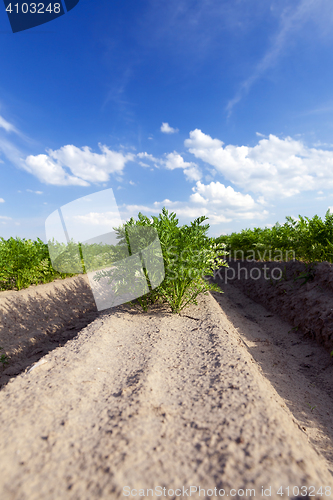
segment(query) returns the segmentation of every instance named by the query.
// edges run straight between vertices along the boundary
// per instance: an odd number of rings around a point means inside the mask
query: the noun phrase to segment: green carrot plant
[[[113,262],[124,259],[129,229],[138,227],[153,228],[158,235],[162,248],[165,277],[159,287],[153,288],[150,284],[147,270],[142,266],[149,290],[135,301],[136,305],[145,311],[156,301],[167,302],[174,312],[178,312],[191,303],[195,303],[198,295],[214,289],[207,280],[214,270],[226,264],[225,256],[250,260],[285,260],[295,259],[308,263],[309,267],[308,272],[295,278],[302,279],[304,284],[314,276],[313,263],[323,261],[333,262],[333,214],[328,210],[323,221],[316,215],[312,219],[300,216],[297,220],[287,216],[284,224],[277,223],[271,228],[262,228],[246,229],[230,235],[223,235],[214,239],[207,236],[209,225],[205,225],[206,217],[200,217],[188,225],[180,226],[175,213],[170,213],[164,208],[158,217],[149,218],[140,213],[137,220],[131,219],[123,227],[117,228],[120,245],[89,245],[79,244],[79,253],[76,245],[73,241],[64,248],[55,241],[49,246],[39,239],[33,241],[29,239],[11,238],[7,240],[0,238],[0,290],[19,290],[34,284],[47,283],[58,278],[64,278],[94,269],[102,270],[111,266]],[[58,257],[62,273],[52,267],[49,251]],[[142,267],[140,261],[134,271],[136,279],[142,278]],[[118,285],[119,291],[127,285],[119,272]],[[280,279],[285,279],[285,272]]]
[[[312,219],[299,215],[297,220],[287,215],[285,224],[276,223],[272,228],[264,228],[244,229],[237,233],[232,233],[229,235],[222,235],[215,240],[219,243],[222,242],[226,245],[226,249],[231,257],[235,259],[259,260],[264,261],[270,260],[280,261],[297,260],[309,263],[320,262],[324,261],[333,262],[333,214],[329,209],[325,215],[324,221],[316,215]]]
[[[151,219],[141,213],[138,214],[138,220],[131,219],[119,228],[114,228],[118,234],[120,250],[126,241],[128,244],[128,231],[134,228],[142,227],[154,229],[158,236],[162,251],[165,276],[161,284],[153,290],[149,283],[148,273],[145,273],[150,291],[136,300],[144,311],[148,310],[149,305],[157,301],[167,303],[170,307],[173,313],[178,313],[191,304],[197,304],[197,298],[199,294],[211,291],[222,292],[216,284],[209,283],[208,277],[214,275],[214,270],[227,265],[225,260],[218,256],[224,249],[224,245],[216,243],[214,239],[207,236],[209,225],[201,225],[208,218],[202,215],[189,225],[179,226],[179,221],[173,212],[169,213],[164,207],[158,217],[154,216]],[[128,284],[122,276],[121,267],[116,270],[106,271],[101,271],[94,277],[98,281],[104,277],[110,277],[118,293],[122,293]],[[133,274],[140,275],[140,262],[138,268],[133,270]]]
[[[57,278],[63,278],[69,276],[73,276],[73,274],[66,274],[57,272],[52,267],[47,244],[38,238],[35,242],[29,239],[13,238],[6,240],[0,237],[0,290],[10,290],[14,289],[19,290],[26,288],[33,284],[38,284],[47,283]]]

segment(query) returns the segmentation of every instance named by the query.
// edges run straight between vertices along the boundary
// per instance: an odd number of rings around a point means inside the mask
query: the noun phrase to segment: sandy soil
[[[325,349],[314,340],[292,329],[290,324],[275,314],[271,314],[266,308],[257,303],[241,292],[238,287],[229,284],[222,286],[224,294],[213,293],[214,298],[221,307],[237,333],[256,362],[260,371],[270,382],[274,388],[283,399],[301,430],[306,434],[310,442],[327,460],[329,470],[333,476],[333,363]]]
[[[38,360],[44,355],[77,335],[80,330],[97,317],[97,311],[94,299],[86,276],[78,276],[62,280],[57,280],[48,284],[30,287],[20,291],[10,291],[0,292],[0,347],[2,347],[0,354],[8,356],[10,362],[8,366],[0,367],[0,387],[7,383],[11,378]]]
[[[333,265],[327,262],[317,263],[307,265],[299,261],[279,262],[239,261],[228,261],[229,268],[221,268],[216,276],[218,283],[232,283],[255,301],[260,303],[273,312],[284,318],[296,329],[301,333],[315,340],[326,348],[329,353],[333,350]],[[307,275],[303,280],[301,275]]]
[[[79,321],[87,321],[87,314],[92,316],[89,324],[63,346],[52,345],[48,355],[35,354],[37,363],[9,381],[0,391],[0,498],[6,500],[68,499],[72,500],[124,498],[130,489],[136,489],[137,496],[147,494],[147,488],[154,488],[154,497],[158,499],[158,486],[165,487],[162,497],[174,498],[181,493],[182,498],[214,498],[207,489],[225,490],[225,496],[251,499],[250,488],[258,498],[331,498],[333,469],[332,450],[332,401],[329,384],[330,366],[323,370],[317,360],[327,360],[327,352],[310,339],[301,342],[297,332],[287,332],[288,325],[248,298],[235,285],[228,285],[224,295],[216,295],[222,308],[211,295],[200,297],[199,306],[191,306],[180,316],[170,314],[166,308],[157,307],[147,314],[138,313],[124,306],[98,313],[88,306],[77,306],[81,293],[71,295],[72,305]],[[61,324],[70,314],[67,301],[65,308],[59,302],[59,323],[53,318],[55,332],[43,336],[43,325],[31,308],[27,338],[39,324],[39,345],[54,334],[61,336]],[[28,347],[20,348],[22,337],[17,337],[17,355],[13,354],[13,367]],[[315,379],[315,371],[302,367],[303,357],[318,370],[319,378]],[[8,324],[0,333],[0,346],[4,332],[8,338],[12,324]],[[50,291],[43,309],[54,298]],[[24,316],[19,316],[21,336]],[[28,294],[41,293],[38,287]],[[199,486],[206,491],[196,492]]]

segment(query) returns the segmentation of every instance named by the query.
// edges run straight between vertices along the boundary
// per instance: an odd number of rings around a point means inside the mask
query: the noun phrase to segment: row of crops
[[[28,239],[14,238],[12,237],[7,240],[1,237],[0,240],[0,290],[18,290],[28,287],[33,284],[44,284],[52,281],[58,278],[64,278],[68,276],[73,276],[73,274],[66,274],[60,273],[53,269],[49,255],[48,246],[39,238],[35,241]]]
[[[333,214],[328,210],[323,220],[316,215],[312,219],[300,216],[297,221],[291,217],[286,217],[286,221],[283,225],[277,224],[271,228],[263,228],[245,229],[240,232],[215,238],[214,243],[219,245],[219,253],[221,257],[221,244],[225,244],[226,257],[253,260],[290,260],[295,259],[306,262],[328,261],[333,263]],[[48,245],[39,239],[33,241],[29,239],[11,238],[7,240],[0,238],[0,290],[18,290],[28,287],[32,284],[48,283],[58,278],[65,278],[86,270],[81,265],[81,261],[77,263],[78,270],[64,273],[59,272],[52,267]],[[196,250],[201,246],[211,248],[212,239],[205,236],[210,225],[200,226],[205,218],[200,218],[201,223],[195,222],[188,226],[178,227],[178,221],[175,214],[169,214],[164,208],[159,217],[149,219],[141,214],[136,222],[132,219],[131,224],[144,225],[151,225],[157,229],[162,245],[164,260],[171,265],[170,248],[174,254],[172,263],[174,267],[176,260],[178,266],[183,264],[190,265],[189,257],[191,250]],[[103,252],[95,246],[90,247],[91,259],[100,259],[101,263],[119,259],[119,250],[106,246]],[[200,268],[198,254],[195,259],[196,263],[190,266]],[[198,234],[200,234],[200,244],[198,247]],[[90,258],[85,259],[86,265]]]
[[[245,229],[240,232],[221,236],[216,238],[216,242],[225,244],[228,252],[228,258],[248,260],[280,261],[297,260],[305,262],[320,262],[324,261],[333,262],[333,214],[328,209],[323,220],[317,214],[312,218],[299,216],[297,220],[291,217],[286,217],[286,222],[282,225],[278,223],[271,228],[263,228]]]
[[[108,235],[104,235],[108,242],[99,243],[91,242],[80,243],[70,242],[66,245],[53,241],[46,245],[40,239],[36,241],[14,238],[8,240],[0,239],[0,286],[2,290],[21,289],[32,284],[45,283],[59,277],[64,277],[88,271],[98,271],[94,278],[98,281],[104,277],[110,278],[115,293],[119,293],[145,278],[146,294],[137,298],[140,309],[147,311],[150,305],[158,301],[168,303],[174,313],[178,313],[189,304],[196,303],[196,298],[200,293],[218,289],[217,285],[211,283],[204,277],[213,275],[214,270],[225,264],[224,260],[216,257],[224,250],[223,245],[217,245],[213,238],[206,236],[210,225],[202,223],[207,219],[204,215],[187,225],[180,226],[175,213],[170,214],[164,207],[160,216],[149,218],[139,213],[137,220],[131,219],[119,228],[114,228],[115,238],[111,242]],[[52,268],[49,250],[55,267],[67,275]],[[131,255],[135,258],[127,260]],[[127,282],[130,276],[131,283]],[[157,272],[159,279],[155,276]]]

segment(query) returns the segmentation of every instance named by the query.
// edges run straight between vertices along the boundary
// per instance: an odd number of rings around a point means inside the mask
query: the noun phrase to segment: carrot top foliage
[[[0,290],[18,290],[28,287],[33,284],[35,285],[50,282],[57,278],[64,278],[68,276],[73,276],[73,274],[63,274],[55,271],[52,267],[47,245],[39,238],[35,241],[28,239],[14,238],[12,237],[7,240],[0,238]]]
[[[286,222],[281,226],[278,222],[271,228],[263,228],[245,229],[238,233],[232,233],[229,235],[222,235],[216,239],[217,243],[226,243],[226,248],[231,258],[241,258],[251,260],[289,260],[293,259],[306,262],[320,262],[324,261],[333,262],[333,214],[328,210],[323,221],[317,214],[312,218],[299,216],[298,221],[289,216],[286,218]]]
[[[202,276],[207,274],[216,254],[221,255],[220,249],[224,246],[225,254],[232,258],[241,258],[241,254],[250,260],[289,260],[293,258],[301,261],[310,262],[333,261],[333,214],[328,210],[323,221],[317,214],[312,219],[300,216],[297,220],[287,216],[284,225],[276,224],[271,228],[263,228],[245,229],[238,233],[234,233],[213,239],[206,236],[209,226],[202,224],[207,217],[201,217],[187,226],[179,227],[175,213],[170,214],[164,209],[159,217],[148,218],[140,213],[137,222],[132,219],[125,226],[139,225],[155,227],[161,240],[166,277],[159,291],[175,310],[181,309],[190,297],[190,303],[202,285],[206,289]],[[0,290],[19,290],[34,284],[48,283],[58,278],[65,278],[76,274],[57,272],[52,266],[49,254],[48,245],[38,238],[35,242],[29,239],[13,238],[5,239],[0,237]],[[91,259],[95,259],[93,248],[86,263]]]
[[[123,260],[124,243],[128,238],[128,233],[131,229],[143,227],[153,229],[158,236],[162,252],[164,272],[164,279],[157,288],[153,288],[148,283],[149,293],[137,299],[137,303],[142,310],[147,311],[150,305],[157,301],[168,303],[173,312],[178,313],[188,305],[197,303],[197,296],[210,290],[221,291],[217,286],[209,282],[208,276],[213,276],[213,271],[226,263],[218,255],[224,251],[224,245],[215,243],[214,239],[207,236],[209,225],[204,223],[208,218],[203,216],[196,219],[188,225],[180,226],[175,213],[169,213],[164,207],[160,216],[149,218],[139,212],[137,220],[131,219],[119,228],[113,228],[119,241],[116,245],[97,245],[79,244],[82,253],[77,253],[77,245],[73,242],[63,245],[53,241],[50,248],[59,254],[56,259],[62,271],[73,271],[77,273],[91,269],[101,269],[95,277],[97,281],[106,276],[110,277],[110,282],[120,294],[123,288],[127,289],[131,286],[121,268],[112,265]],[[48,245],[39,239],[35,241],[16,238],[11,238],[7,241],[1,238],[0,243],[0,290],[16,289],[20,290],[33,284],[46,283],[60,277],[74,276],[76,274],[63,274],[52,268]],[[136,269],[132,269],[134,285]],[[147,270],[143,268],[146,278],[148,278]],[[120,270],[117,275],[115,268]]]
[[[150,218],[139,212],[137,220],[131,219],[119,228],[115,228],[120,240],[125,240],[129,229],[135,227],[155,228],[161,246],[165,276],[161,284],[156,289],[150,289],[148,293],[135,301],[143,311],[148,311],[149,306],[157,301],[167,303],[174,313],[178,313],[191,304],[197,304],[197,298],[199,294],[211,291],[221,292],[218,286],[208,282],[208,276],[213,276],[213,270],[225,265],[225,261],[217,256],[224,250],[224,245],[215,243],[214,239],[207,236],[209,224],[203,224],[208,218],[204,216],[199,217],[188,225],[179,226],[179,220],[174,212],[169,213],[165,206],[158,217],[154,216]],[[129,285],[120,272],[119,277],[112,276],[112,281],[118,285],[120,291],[127,289]],[[114,272],[107,271],[100,274],[97,279],[109,276]]]

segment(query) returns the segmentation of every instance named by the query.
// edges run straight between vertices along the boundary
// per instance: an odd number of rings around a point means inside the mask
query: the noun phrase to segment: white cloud
[[[30,155],[26,158],[25,165],[26,170],[37,177],[42,182],[46,184],[61,185],[71,185],[88,186],[92,183],[108,182],[111,173],[121,175],[126,163],[133,160],[136,156],[131,153],[116,152],[111,150],[106,146],[99,144],[100,154],[92,152],[90,148],[86,146],[81,149],[73,145],[68,145],[54,151],[50,150],[47,151],[48,155],[42,154],[35,156]],[[70,175],[64,168],[68,168],[73,175]]]
[[[226,187],[222,184],[218,182],[212,182],[206,185],[197,180],[196,186],[192,188],[193,194],[190,196],[188,201],[171,201],[169,198],[162,201],[156,201],[151,205],[128,205],[120,208],[121,215],[124,220],[128,220],[131,217],[137,218],[138,211],[146,215],[158,215],[164,206],[170,211],[174,211],[183,223],[188,223],[194,219],[203,215],[209,218],[208,223],[211,225],[215,225],[228,222],[235,220],[265,219],[268,213],[261,205],[254,201],[250,195],[237,192],[230,186]]]
[[[61,165],[54,161],[48,156],[44,154],[41,154],[36,156],[27,156],[25,164],[25,169],[30,173],[38,178],[42,182],[46,184],[57,185],[61,186],[70,185],[89,186],[89,183],[77,177],[68,174]]]
[[[44,193],[41,191],[34,191],[30,189],[26,189],[27,192],[34,193],[40,195]]]
[[[229,145],[223,148],[223,142],[217,139],[213,139],[199,130],[190,131],[190,139],[185,140],[185,145],[193,155],[212,166],[229,181],[248,192],[257,193],[266,197],[289,197],[300,193],[304,191],[326,189],[333,188],[333,152],[325,150],[306,147],[302,142],[289,137],[282,139],[270,134],[268,139],[261,139],[255,147],[241,146],[235,146]]]
[[[0,216],[0,223],[4,225],[6,225],[8,221],[10,221],[13,219],[10,217],[4,216]]]
[[[196,165],[185,169],[184,168],[184,173],[188,181],[198,181],[202,178],[202,174],[199,168]]]
[[[4,203],[6,201],[2,198],[0,198],[0,203]]]
[[[95,226],[104,226],[108,228],[119,225],[121,221],[120,221],[118,212],[107,211],[109,212],[91,212],[85,215],[72,216],[71,218],[76,221],[88,226],[90,225]]]
[[[185,175],[188,181],[197,181],[202,178],[202,174],[199,168],[196,163],[190,162],[186,162],[180,154],[175,151],[171,153],[165,154],[165,158],[156,158],[152,155],[147,153],[140,153],[136,155],[140,158],[144,158],[153,162],[155,167],[159,169],[159,166],[166,168],[168,170],[174,170],[179,168],[183,169]],[[146,163],[141,166],[148,166]],[[139,164],[143,164],[140,161]]]
[[[153,205],[130,205],[120,208],[120,212],[123,220],[127,220],[131,217],[136,218],[138,213],[141,212],[145,215],[158,215],[164,206],[170,211],[175,212],[182,223],[188,223],[194,219],[204,215],[210,220],[206,221],[211,225],[215,225],[230,222],[235,220],[250,220],[254,218],[257,220],[266,218],[268,214],[268,211],[257,210],[247,211],[230,208],[222,209],[219,207],[210,206],[209,204],[203,206],[203,204],[194,200],[189,201],[191,202],[173,201],[166,199],[160,202],[154,202]]]
[[[166,159],[164,162],[165,169],[172,170],[179,168],[186,168],[192,166],[192,164],[190,163],[185,162],[182,156],[174,151],[173,153],[170,153],[166,155]]]
[[[200,182],[197,182],[195,187],[191,188],[194,193],[190,197],[191,201],[205,205],[212,204],[221,208],[237,208],[247,210],[251,210],[255,208],[256,204],[252,197],[248,194],[245,195],[239,192],[237,192],[230,186],[225,187],[224,185],[219,182],[212,182],[206,186]]]
[[[15,126],[10,123],[1,116],[0,117],[0,128],[2,128],[8,132],[13,132],[18,133],[18,132]]]
[[[171,134],[176,133],[180,130],[172,127],[167,123],[164,123],[163,121],[161,128],[160,127],[161,132],[168,134]]]
[[[136,218],[138,213],[141,212],[145,215],[149,216],[152,215],[158,215],[164,206],[171,212],[172,211],[176,212],[177,217],[188,220],[188,222],[203,215],[209,216],[209,222],[213,224],[224,222],[228,222],[232,219],[227,219],[222,213],[214,213],[207,208],[197,206],[189,206],[187,202],[174,201],[176,202],[166,199],[160,202],[154,202],[152,206],[140,205],[128,205],[119,209],[123,219],[127,220],[131,217]]]
[[[196,164],[191,162],[185,162],[181,155],[174,151],[174,152],[166,155],[166,159],[163,161],[163,165],[166,169],[171,170],[177,169],[179,168],[183,169],[184,173],[188,180],[193,181],[200,180],[202,176],[201,172]]]
[[[333,144],[331,143],[326,143],[319,141],[318,141],[312,145],[317,148],[319,147],[323,147],[332,148],[333,146]]]
[[[268,205],[268,201],[262,196],[259,196],[256,201],[257,201],[258,204],[263,205]]]
[[[138,153],[137,156],[142,159],[143,158],[144,158],[153,162],[159,162],[160,160],[156,158],[152,155],[147,153],[148,152],[140,152],[142,153]]]

